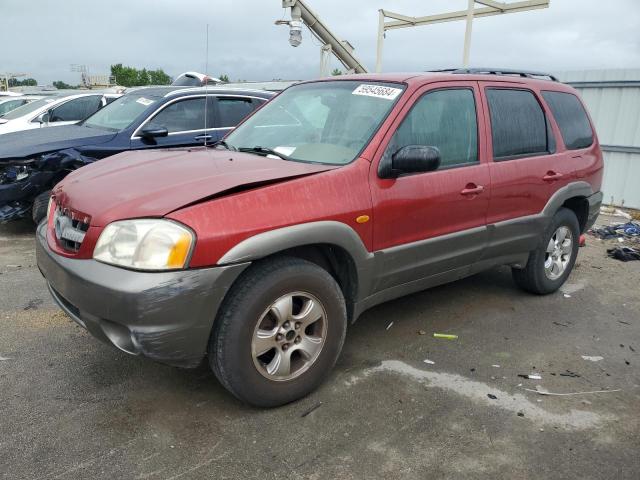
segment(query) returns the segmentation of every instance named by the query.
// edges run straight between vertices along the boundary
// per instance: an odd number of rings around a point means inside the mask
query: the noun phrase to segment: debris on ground
[[[517,416],[522,417],[526,416],[525,415],[524,412],[520,411],[518,413],[517,411]]]
[[[541,380],[542,378],[540,374],[518,374],[517,376],[521,378],[537,380]]]
[[[322,406],[323,403],[320,401],[313,406],[305,411],[301,414],[301,418],[303,418],[307,416],[317,409]]]
[[[420,335],[426,335],[427,332],[423,330],[419,330],[418,333]]]
[[[524,390],[542,395],[557,396],[569,396],[576,395],[589,394],[610,393],[623,391],[621,389],[607,390],[586,391],[578,392],[574,392],[560,393],[550,392],[542,387],[538,385],[535,390],[523,387]]]
[[[601,356],[590,356],[582,355],[581,358],[588,361],[597,362],[603,360],[603,357]]]
[[[491,400],[496,400],[497,398],[497,396],[493,394],[487,394],[488,398],[493,399]]]
[[[392,322],[394,321],[390,322],[386,328],[386,330],[388,330],[392,327],[394,322]]]
[[[606,250],[609,257],[626,262],[636,260],[640,260],[640,248],[627,247],[624,246],[620,247],[616,247]]]
[[[581,234],[579,237],[579,247],[583,247],[586,246],[586,238],[584,234]]]
[[[600,227],[601,228],[593,228],[588,231],[588,233],[602,240],[616,239],[629,240],[640,240],[640,222],[630,221],[629,222]]]
[[[427,359],[423,360],[424,363],[432,365],[436,363],[435,362],[431,360]]]
[[[493,364],[492,367],[496,368],[500,368],[500,365],[497,364]]]
[[[0,356],[0,361],[4,361],[11,360],[11,358],[7,357]]]
[[[561,376],[575,378],[580,378],[581,376],[581,375],[575,372],[569,370],[565,370],[565,371],[566,372],[558,374]]]
[[[434,333],[433,336],[435,338],[439,338],[451,340],[455,340],[458,339],[458,335],[452,334],[446,334],[438,333]]]
[[[571,295],[567,293],[565,293],[563,294],[564,298],[571,298]]]

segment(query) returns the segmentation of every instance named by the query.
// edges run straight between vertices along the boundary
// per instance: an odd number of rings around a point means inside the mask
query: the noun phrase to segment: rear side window
[[[527,90],[507,89],[491,89],[486,90],[489,105],[492,133],[493,155],[495,160],[502,160],[548,153],[548,131],[546,119],[542,108],[533,93]]]
[[[439,149],[441,157],[440,169],[456,166],[478,163],[477,144],[477,124],[474,94],[471,89],[445,89],[427,93],[416,102],[395,133],[385,153],[391,155],[404,146],[411,145],[433,146]]]
[[[593,132],[586,113],[582,104],[578,98],[574,95],[569,93],[550,91],[543,91],[542,94],[558,124],[563,140],[567,148],[571,150],[579,149],[589,147],[593,142]]]
[[[234,127],[250,113],[260,105],[257,101],[253,102],[251,98],[225,97],[219,97],[217,101],[218,103],[218,112],[219,118],[216,126],[220,128],[227,128]]]

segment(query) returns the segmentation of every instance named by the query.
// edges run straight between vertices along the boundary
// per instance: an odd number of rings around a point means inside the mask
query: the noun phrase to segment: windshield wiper
[[[287,160],[292,160],[289,156],[272,149],[259,146],[253,147],[241,147],[236,150],[247,153],[252,153],[270,155],[276,156],[282,159]]]
[[[233,146],[228,144],[223,140],[219,140],[207,146],[214,148],[218,146],[221,146],[228,150],[235,151],[237,151],[237,148]]]

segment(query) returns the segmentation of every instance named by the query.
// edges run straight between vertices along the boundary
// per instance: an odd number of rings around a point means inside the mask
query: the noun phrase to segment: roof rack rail
[[[516,75],[527,78],[546,77],[553,81],[558,82],[559,80],[553,75],[548,73],[533,71],[515,69],[493,68],[448,68],[450,69],[430,70],[433,72],[445,72],[455,74],[481,74],[504,75]]]

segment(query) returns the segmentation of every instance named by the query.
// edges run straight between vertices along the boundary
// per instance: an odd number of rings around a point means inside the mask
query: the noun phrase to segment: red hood
[[[296,162],[230,151],[207,149],[189,150],[131,151],[85,166],[69,175],[56,186],[53,193],[58,204],[79,214],[91,217],[91,225],[103,226],[113,221],[130,218],[153,217],[163,216],[182,207],[239,187],[247,186],[320,172],[337,168],[333,166]]]

